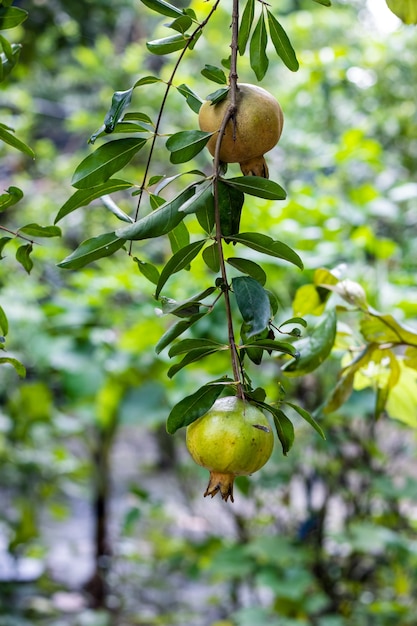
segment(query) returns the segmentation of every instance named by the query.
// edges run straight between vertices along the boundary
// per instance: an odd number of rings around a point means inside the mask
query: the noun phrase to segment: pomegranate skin
[[[269,423],[266,417],[257,407],[237,397],[227,396],[217,400],[208,412],[199,418],[187,428],[186,439],[186,445],[193,459],[196,463],[210,471],[210,481],[204,496],[211,495],[212,497],[219,492],[224,500],[230,498],[233,503],[233,483],[236,476],[252,474],[261,468],[271,456],[274,444],[274,437]]]

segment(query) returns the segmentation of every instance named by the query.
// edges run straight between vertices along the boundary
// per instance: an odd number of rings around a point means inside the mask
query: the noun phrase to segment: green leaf
[[[168,233],[169,240],[171,245],[171,250],[173,254],[177,252],[184,247],[190,243],[190,237],[189,232],[184,222],[180,222],[173,230]]]
[[[238,49],[241,56],[245,54],[246,48],[248,42],[254,18],[255,8],[255,0],[247,0],[245,7],[243,11],[241,20],[239,28],[238,39]]]
[[[3,308],[0,305],[0,328],[3,335],[5,337],[8,333],[8,328],[9,328],[8,324],[8,320],[5,312]]]
[[[244,202],[244,194],[238,189],[225,184],[220,180],[218,183],[218,201],[220,218],[221,230],[223,236],[227,239],[229,236],[237,234],[239,232],[241,213]]]
[[[141,260],[134,256],[133,260],[137,265],[140,272],[151,282],[156,285],[159,280],[160,274],[157,268],[153,265],[147,262]]]
[[[204,261],[211,271],[218,273],[220,269],[220,265],[219,250],[218,245],[216,242],[211,245],[207,247],[203,250],[202,256]]]
[[[406,24],[417,24],[417,6],[415,0],[385,0],[390,10]]]
[[[6,244],[13,240],[13,238],[8,236],[0,238],[0,260],[6,257],[1,255]]]
[[[194,186],[195,191],[194,195],[184,202],[180,210],[182,212],[186,215],[196,213],[207,208],[211,209],[212,205],[214,208],[214,201],[212,193],[212,184],[210,180],[196,183]]]
[[[19,232],[21,232],[31,237],[43,237],[47,238],[52,237],[61,236],[61,231],[59,227],[53,226],[48,226],[44,227],[34,223],[31,223],[19,228]]]
[[[111,141],[99,147],[91,154],[86,157],[77,167],[72,178],[72,185],[78,189],[85,189],[103,184],[116,172],[123,168],[146,143],[146,139],[142,138],[125,138]]]
[[[150,52],[156,55],[165,55],[183,49],[188,42],[190,41],[190,37],[182,34],[172,35],[172,36],[160,39],[147,42],[146,46]]]
[[[258,80],[261,81],[264,77],[268,68],[269,62],[266,54],[267,38],[268,40],[267,34],[264,13],[262,12],[259,17],[250,42],[250,64]]]
[[[239,176],[239,177],[227,179],[221,179],[223,183],[231,186],[246,194],[270,200],[284,200],[286,197],[286,193],[282,187],[275,182],[258,176]]]
[[[324,360],[329,356],[335,341],[337,320],[335,310],[333,309],[322,317],[321,321],[315,326],[310,335],[294,342],[294,346],[297,350],[300,357],[296,360],[284,365],[282,369],[288,374],[298,375],[303,375],[309,373],[319,367]]]
[[[16,252],[16,259],[22,266],[29,275],[33,266],[33,262],[30,255],[33,250],[33,247],[31,243],[20,246]]]
[[[267,276],[263,269],[256,263],[250,260],[245,259],[237,257],[231,257],[227,259],[226,258],[226,262],[241,272],[250,276],[259,282],[263,286],[266,282]]]
[[[26,369],[22,363],[16,359],[9,357],[0,357],[0,364],[9,364],[13,366],[20,377],[24,378],[26,375]]]
[[[303,419],[313,427],[322,438],[324,441],[326,438],[324,432],[320,426],[308,411],[301,407],[297,405],[290,402],[284,402],[289,406],[295,410]]]
[[[187,319],[181,320],[172,325],[164,334],[157,343],[155,349],[156,353],[158,354],[173,341],[187,330],[201,318],[206,315],[206,312],[200,313],[200,312],[191,316]]]
[[[274,257],[283,259],[295,265],[301,269],[303,269],[303,264],[300,258],[295,251],[285,244],[281,242],[274,240],[269,236],[258,233],[241,233],[228,238],[232,241],[240,243],[261,253]]]
[[[192,24],[192,20],[190,16],[186,15],[182,15],[171,22],[164,25],[169,28],[184,34]]]
[[[104,125],[106,133],[112,133],[116,125],[123,117],[124,111],[129,105],[131,101],[133,91],[133,87],[125,91],[118,91],[113,94],[110,108],[107,113],[104,119]],[[92,139],[89,140],[92,142]]]
[[[292,344],[286,342],[282,342],[271,339],[258,339],[250,341],[246,341],[241,347],[245,349],[250,348],[260,348],[269,352],[273,351],[277,351],[295,357],[297,356],[297,351]]]
[[[212,93],[208,95],[206,99],[211,102],[212,105],[217,104],[225,99],[230,89],[230,87],[224,87],[226,88],[221,88]]]
[[[193,184],[184,190],[172,200],[164,204],[159,208],[153,211],[133,224],[121,228],[116,231],[116,235],[123,239],[141,240],[161,236],[166,234],[175,228],[185,217],[185,213],[180,210],[183,205],[195,192],[195,185]]]
[[[200,350],[202,348],[216,349],[221,350],[225,350],[229,349],[229,345],[219,343],[219,342],[204,338],[199,339],[185,339],[180,341],[172,346],[168,353],[169,357],[177,356],[182,354],[186,354],[196,350]]]
[[[22,44],[10,44],[7,39],[0,35],[0,43],[4,53],[0,55],[0,83],[7,78],[11,72],[18,62],[22,48]]]
[[[79,247],[61,262],[57,266],[67,269],[79,269],[92,262],[101,258],[111,255],[118,250],[124,245],[125,241],[117,237],[114,232],[110,232],[88,239],[81,243]]]
[[[179,317],[188,317],[193,316],[198,313],[201,306],[203,306],[201,301],[213,293],[217,289],[215,286],[211,286],[202,292],[183,301],[178,302],[169,298],[161,297],[160,299],[162,306],[162,311],[164,315],[173,314]]]
[[[390,314],[382,314],[370,308],[369,312],[365,315],[360,324],[361,333],[368,342],[373,342],[379,344],[389,343],[398,344],[403,344],[413,346],[417,346],[417,333],[414,329],[401,324]]]
[[[254,399],[254,403],[260,408],[269,412],[272,416],[278,437],[281,443],[283,453],[286,457],[293,444],[294,440],[294,428],[292,423],[282,410],[263,402]]]
[[[227,79],[225,74],[222,69],[212,65],[206,64],[201,73],[204,77],[216,83],[221,84],[227,84]]]
[[[206,145],[213,133],[196,130],[189,131],[181,131],[169,137],[166,143],[166,148],[171,152],[170,161],[175,164],[183,163],[189,161],[201,151]]]
[[[60,209],[55,219],[55,224],[67,215],[78,208],[85,206],[94,200],[108,194],[133,187],[132,183],[123,180],[111,179],[103,184],[93,188],[77,190],[64,204]]]
[[[143,4],[155,12],[170,17],[175,17],[183,15],[183,11],[172,5],[164,0],[140,0]]]
[[[0,140],[15,148],[31,157],[31,158],[35,158],[35,155],[32,149],[14,135],[7,131],[12,130],[4,124],[0,124]]]
[[[254,279],[248,276],[240,276],[232,279],[232,287],[239,310],[246,325],[246,330],[245,335],[249,338],[262,332],[268,327],[271,316],[271,310],[269,298],[263,287]]]
[[[216,384],[207,384],[191,395],[184,398],[173,407],[168,417],[166,426],[168,434],[173,434],[179,429],[187,426],[206,413],[213,405],[216,400],[220,395],[226,385],[216,381]]]
[[[269,31],[271,39],[277,53],[289,70],[296,72],[299,68],[299,64],[295,52],[285,31],[273,14],[267,8]]]
[[[315,2],[327,7],[331,6],[331,1],[329,0],[314,0]]]
[[[26,20],[28,16],[28,12],[22,9],[15,7],[6,8],[2,7],[0,10],[0,30],[4,30],[14,28]]]
[[[199,349],[196,349],[186,354],[184,358],[178,363],[169,368],[167,375],[169,378],[173,378],[177,373],[185,367],[217,352],[224,349],[224,347],[212,346],[207,346]]]
[[[4,193],[0,195],[0,211],[3,211],[18,202],[22,199],[24,195],[22,191],[18,188],[14,186],[10,186]]]
[[[187,104],[191,109],[194,113],[198,114],[201,106],[203,102],[201,98],[196,94],[185,84],[182,84],[177,87],[178,92],[185,97]]]
[[[188,266],[191,261],[196,257],[206,242],[206,240],[199,240],[201,241],[194,242],[186,246],[173,255],[162,270],[157,286],[155,294],[155,297],[158,298],[161,290],[167,281],[173,274],[178,272]]]

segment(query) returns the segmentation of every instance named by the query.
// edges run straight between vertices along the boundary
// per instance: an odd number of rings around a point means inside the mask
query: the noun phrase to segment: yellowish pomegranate
[[[238,82],[236,103],[237,111],[227,124],[221,145],[219,158],[224,163],[239,163],[243,174],[261,176],[265,178],[269,177],[268,168],[263,155],[276,145],[281,135],[283,127],[283,112],[278,102],[268,91],[258,86]],[[230,90],[227,97],[217,104],[213,104],[209,101],[205,101],[199,110],[199,125],[201,130],[214,133],[207,145],[210,153],[214,156],[217,139],[219,130],[230,102]]]
[[[186,445],[194,461],[199,465],[210,471],[210,480],[204,496],[209,495],[213,497],[219,492],[223,500],[227,501],[229,497],[233,503],[233,484],[236,476],[252,474],[261,468],[270,458],[274,444],[274,437],[269,423],[262,411],[248,402],[234,396],[228,396],[217,400],[210,410],[187,427],[186,436]]]

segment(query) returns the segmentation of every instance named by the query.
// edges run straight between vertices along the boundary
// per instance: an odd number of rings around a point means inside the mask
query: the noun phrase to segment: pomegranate
[[[274,440],[273,432],[267,419],[260,409],[246,401],[234,396],[218,398],[210,410],[187,427],[186,436],[186,445],[194,461],[199,465],[210,471],[210,478],[204,497],[208,495],[214,497],[219,491],[223,500],[227,501],[229,497],[234,503],[233,492],[234,480],[236,476],[252,474],[261,468],[269,459],[273,450]]]
[[[275,98],[267,91],[259,86],[242,83],[238,83],[236,97],[237,111],[233,118],[227,123],[220,150],[220,161],[227,163],[239,163],[244,175],[255,175],[268,178],[269,172],[263,155],[276,145],[281,135],[283,126],[283,115],[281,107]],[[199,110],[199,124],[201,130],[215,133],[208,142],[207,146],[210,152],[214,156],[216,144],[220,127],[230,101],[230,90],[227,97],[217,104],[213,104],[209,101],[205,101]]]

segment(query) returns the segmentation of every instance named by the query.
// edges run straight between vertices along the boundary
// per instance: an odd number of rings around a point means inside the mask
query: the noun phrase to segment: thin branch
[[[195,29],[190,36],[181,52],[175,64],[169,79],[168,79],[166,88],[159,111],[152,140],[150,149],[147,160],[138,198],[134,221],[137,221],[143,195],[143,192],[145,188],[156,142],[163,114],[169,93],[173,83],[174,78],[182,60],[190,46],[194,41],[200,31],[202,31],[219,5],[220,0],[217,0],[207,16]],[[129,250],[129,255],[131,255],[133,243],[133,241],[130,241]]]

